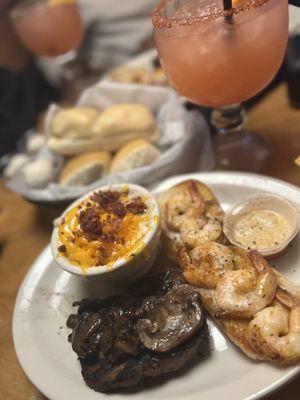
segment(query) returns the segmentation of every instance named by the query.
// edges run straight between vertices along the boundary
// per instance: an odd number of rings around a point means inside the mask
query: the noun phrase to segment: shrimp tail
[[[205,208],[205,203],[203,197],[198,189],[197,182],[196,182],[193,180],[192,180],[188,182],[188,190],[190,195],[192,199],[195,203],[198,203],[203,206],[203,212]]]
[[[262,273],[266,272],[271,269],[270,268],[267,262],[264,258],[259,251],[255,250],[250,250],[248,253],[248,257],[254,266],[258,273]]]
[[[300,302],[300,287],[293,283],[283,275],[276,270],[274,268],[273,271],[277,278],[278,284],[279,287],[284,291],[291,295],[295,300]]]
[[[291,309],[300,302],[295,299],[293,295],[290,294],[286,291],[280,288],[278,288],[276,292],[276,299],[280,302],[285,306],[290,309]]]
[[[214,315],[215,318],[218,319],[222,319],[231,318],[232,316],[232,314],[228,311],[216,311]]]
[[[183,246],[179,248],[177,252],[177,259],[182,270],[186,270],[191,264],[191,260],[189,255],[185,247],[183,247]]]

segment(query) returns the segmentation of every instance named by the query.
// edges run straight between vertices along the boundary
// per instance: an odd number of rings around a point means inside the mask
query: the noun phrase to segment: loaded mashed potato
[[[84,200],[78,205],[68,211],[59,223],[58,228],[58,233],[60,244],[58,250],[60,255],[66,257],[70,262],[83,268],[105,265],[109,266],[121,258],[134,255],[143,245],[143,239],[150,228],[150,219],[146,196],[143,197],[131,195],[126,187],[123,191],[113,191],[109,190],[96,192],[92,195]]]

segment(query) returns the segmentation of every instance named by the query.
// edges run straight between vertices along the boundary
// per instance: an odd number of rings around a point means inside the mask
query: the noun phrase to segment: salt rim
[[[211,21],[219,17],[225,17],[229,15],[236,14],[250,10],[252,8],[256,8],[260,7],[270,0],[249,0],[244,4],[235,6],[230,10],[224,10],[220,8],[213,12],[202,16],[192,16],[188,18],[169,17],[164,14],[164,10],[168,3],[175,0],[162,0],[159,4],[154,10],[151,15],[154,28],[159,29],[168,29],[173,28],[177,26],[191,26],[198,23]]]

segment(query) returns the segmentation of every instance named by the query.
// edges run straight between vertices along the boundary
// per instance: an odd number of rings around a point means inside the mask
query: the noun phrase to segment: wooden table
[[[19,366],[13,347],[11,329],[14,303],[18,288],[26,272],[34,260],[49,241],[50,237],[52,219],[58,214],[58,210],[44,210],[28,203],[18,196],[5,188],[4,182],[0,182],[0,244],[0,269],[1,273],[0,296],[0,400],[40,400],[45,398],[28,380]],[[269,142],[272,156],[271,161],[263,173],[282,179],[300,186],[300,171],[293,163],[295,156],[300,153],[300,111],[294,110],[289,107],[284,85],[281,85],[265,97],[249,114],[248,127],[263,135]],[[300,400],[300,380],[299,378],[269,397],[273,400]]]

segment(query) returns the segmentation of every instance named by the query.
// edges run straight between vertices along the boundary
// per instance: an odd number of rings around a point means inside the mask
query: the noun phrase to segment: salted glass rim
[[[221,17],[227,17],[228,15],[237,14],[241,12],[247,11],[254,8],[258,8],[271,0],[248,0],[242,4],[233,6],[232,10],[225,10],[222,8],[215,9],[213,12],[205,14],[206,15],[185,17],[181,16],[167,16],[164,12],[168,4],[177,1],[175,0],[161,0],[157,7],[153,11],[151,15],[154,28],[159,29],[164,29],[173,28],[179,26],[188,26],[196,24],[203,22],[207,22],[215,19]]]

